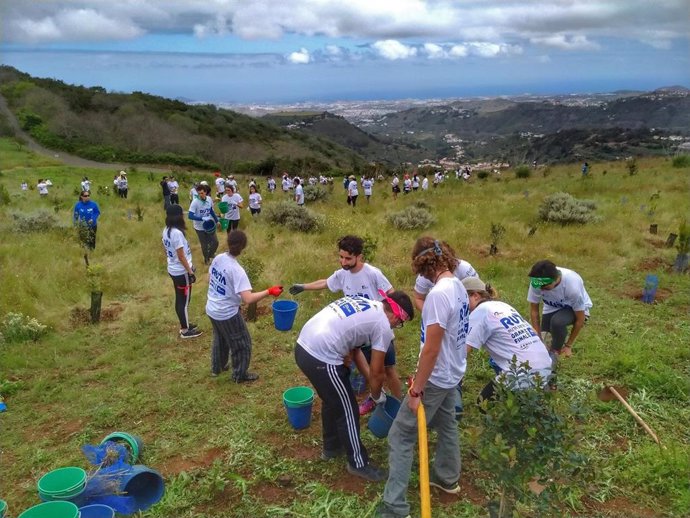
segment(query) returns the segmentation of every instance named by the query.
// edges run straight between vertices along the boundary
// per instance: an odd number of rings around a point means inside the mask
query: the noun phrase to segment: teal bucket
[[[294,429],[298,430],[307,428],[310,424],[314,395],[314,391],[309,387],[301,386],[288,389],[283,393],[283,401],[287,414],[289,422]]]
[[[21,515],[20,513],[19,518],[79,518],[79,510],[77,506],[71,502],[61,501],[50,501],[34,506],[26,510]]]
[[[386,400],[385,404],[381,405],[377,405],[368,422],[368,428],[377,438],[386,438],[393,422],[401,406],[401,402],[395,398],[389,395]]]
[[[298,308],[298,303],[290,300],[277,300],[273,302],[272,307],[274,319],[274,324],[276,329],[282,331],[288,331],[292,329]]]

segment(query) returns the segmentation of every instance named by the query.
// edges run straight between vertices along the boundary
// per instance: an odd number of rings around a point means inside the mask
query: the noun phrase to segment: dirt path
[[[4,97],[0,94],[0,112],[8,121],[10,126],[15,133],[15,137],[23,140],[23,144],[29,149],[39,154],[51,157],[62,162],[68,166],[115,170],[126,170],[134,164],[109,163],[98,162],[86,159],[60,151],[51,150],[43,146],[37,142],[27,133],[22,129],[17,119],[11,110],[10,110]],[[146,166],[149,170],[169,172],[171,168],[165,168],[158,166]]]

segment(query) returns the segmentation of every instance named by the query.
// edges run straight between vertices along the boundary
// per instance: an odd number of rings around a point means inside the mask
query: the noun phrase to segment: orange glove
[[[268,293],[272,296],[277,297],[281,295],[283,291],[283,287],[278,285],[274,286],[273,286],[268,289]]]

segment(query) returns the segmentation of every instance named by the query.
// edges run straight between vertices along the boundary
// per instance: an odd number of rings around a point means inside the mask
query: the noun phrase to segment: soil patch
[[[605,387],[605,388],[598,392],[598,399],[604,402],[617,401],[617,399],[614,395],[609,389]],[[626,401],[629,393],[629,391],[627,388],[620,386],[614,386],[614,388]]]
[[[670,297],[673,293],[670,289],[664,288],[658,288],[656,292],[653,304],[656,304],[664,301]],[[644,291],[641,289],[637,289],[635,290],[631,290],[626,293],[629,297],[639,301],[643,302]]]
[[[259,318],[268,315],[272,313],[271,307],[264,305],[257,305],[256,312],[256,317]],[[245,321],[249,321],[248,318],[248,312],[249,308],[248,305],[241,305],[241,313]]]
[[[168,477],[177,475],[182,472],[187,472],[210,467],[215,459],[222,456],[224,449],[217,447],[205,451],[195,456],[191,457],[175,456],[163,462],[160,466],[160,471]]]
[[[88,308],[76,307],[70,311],[70,322],[74,328],[75,327],[90,325],[91,319],[90,311]],[[124,310],[124,306],[118,302],[113,302],[101,310],[101,322],[112,322],[117,320],[119,316]]]
[[[657,518],[660,512],[648,508],[640,507],[639,503],[630,501],[623,497],[616,497],[602,503],[587,498],[583,499],[583,503],[587,511],[581,516],[591,516],[591,512],[594,511],[598,514],[602,513],[612,518]]]
[[[665,248],[665,242],[664,240],[657,237],[656,237],[648,236],[650,237],[645,237],[645,241],[651,245],[655,248]]]
[[[666,271],[670,271],[672,267],[664,258],[660,257],[651,257],[643,260],[633,268],[634,271],[639,272]]]
[[[284,504],[290,501],[294,498],[294,492],[289,488],[272,485],[268,483],[260,483],[262,484],[255,485],[251,487],[250,492],[260,500],[268,504]]]

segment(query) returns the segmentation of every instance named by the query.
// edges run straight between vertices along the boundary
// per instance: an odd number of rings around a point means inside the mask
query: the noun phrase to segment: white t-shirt
[[[371,196],[372,194],[372,189],[373,183],[370,179],[365,179],[362,183],[363,189],[364,187],[364,192],[365,196]]]
[[[48,187],[46,183],[44,182],[42,182],[37,184],[37,188],[40,195],[47,195],[48,193]]]
[[[529,323],[511,306],[501,301],[487,301],[478,305],[470,315],[470,328],[467,338],[467,345],[479,350],[484,344],[494,362],[503,370],[508,370],[514,354],[517,358],[518,364],[527,361],[533,370],[551,369],[552,361],[545,346],[536,332]]]
[[[477,273],[474,269],[471,264],[463,260],[459,260],[453,273],[457,279],[461,281],[468,277],[479,277]],[[434,284],[433,282],[420,275],[418,275],[415,282],[414,290],[421,295],[425,295],[429,293]]]
[[[173,180],[173,181],[168,182],[168,187],[170,191],[172,194],[176,194],[177,193],[179,188],[179,184],[177,181]]]
[[[128,181],[126,177],[120,177],[118,180],[118,188],[124,190],[124,189],[128,189]]]
[[[467,292],[461,282],[456,277],[446,277],[439,280],[428,294],[422,310],[420,353],[423,351],[427,326],[438,324],[444,331],[441,347],[429,381],[438,387],[446,389],[456,387],[466,372],[466,337],[469,325],[469,300]]]
[[[222,177],[218,177],[217,179],[216,177],[215,183],[216,189],[218,193],[223,193],[224,191],[225,185],[225,181]]]
[[[359,272],[355,273],[342,269],[336,270],[327,280],[327,286],[331,292],[335,292],[342,291],[345,296],[358,296],[373,300],[379,301],[383,299],[377,291],[380,289],[387,293],[392,287],[392,285],[381,271],[381,270],[364,262],[363,268]]]
[[[428,190],[429,182],[428,178],[425,177],[422,182],[422,187],[421,185],[422,190]]]
[[[281,183],[282,187],[282,189],[284,192],[288,192],[290,188],[291,184],[290,180],[288,178],[284,178]]]
[[[348,185],[348,195],[352,197],[353,196],[358,196],[358,192],[357,183],[355,180],[351,180]]]
[[[403,189],[406,191],[407,191],[411,190],[412,186],[412,182],[409,178],[404,180],[404,185]]]
[[[200,198],[195,198],[191,203],[188,211],[193,213],[193,214],[202,218],[207,218],[212,217],[211,213],[213,206],[213,202],[210,196],[208,194],[205,201]],[[203,225],[203,221],[192,220],[194,229],[202,231],[204,230]]]
[[[214,258],[209,268],[209,288],[207,297],[206,314],[215,320],[228,320],[238,313],[241,303],[240,293],[252,289],[248,276],[236,258],[224,252]]]
[[[342,365],[344,357],[352,350],[364,344],[371,344],[372,349],[386,353],[394,337],[389,321],[385,314],[382,303],[361,297],[344,297],[331,303],[311,318],[303,327],[296,341],[313,357],[325,363],[332,365]]]
[[[419,188],[419,181],[418,177],[414,176],[412,180],[412,187],[415,188]]]
[[[235,193],[238,194],[239,192],[239,187],[237,181],[233,178],[229,178],[225,180],[225,185],[230,185],[232,186]]]
[[[229,207],[228,211],[224,216],[226,219],[235,221],[240,219],[240,210],[238,205],[244,201],[242,197],[238,193],[234,193],[234,194],[230,196],[224,194],[221,200],[223,202],[227,202]]]
[[[562,267],[557,267],[561,274],[561,279],[559,284],[552,290],[546,290],[536,289],[529,285],[527,301],[537,304],[543,300],[543,314],[549,314],[568,307],[573,309],[573,311],[584,311],[586,315],[589,315],[589,310],[593,305],[591,300],[585,289],[583,280],[576,272]]]
[[[167,261],[167,269],[170,275],[176,276],[183,275],[186,271],[185,267],[179,259],[177,254],[177,250],[182,248],[188,263],[192,267],[192,258],[191,249],[182,231],[176,228],[170,228],[170,234],[168,237],[168,228],[163,228],[162,239],[163,245],[166,253]]]
[[[251,193],[249,196],[249,207],[252,209],[260,209],[261,207],[262,198],[260,194],[256,192],[255,193]]]
[[[86,180],[85,180],[81,182],[81,187],[83,191],[90,191],[90,181]]]
[[[302,185],[300,184],[295,187],[295,198],[298,205],[303,205],[304,203],[304,194]]]

